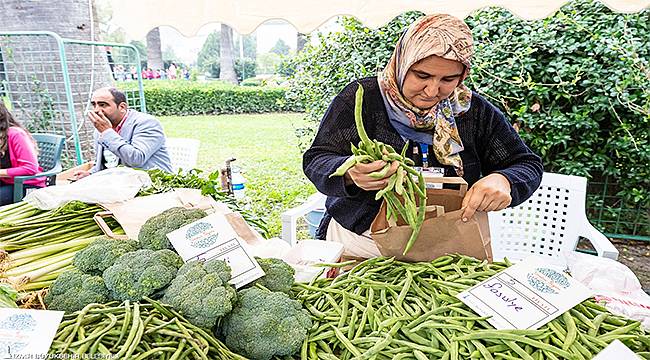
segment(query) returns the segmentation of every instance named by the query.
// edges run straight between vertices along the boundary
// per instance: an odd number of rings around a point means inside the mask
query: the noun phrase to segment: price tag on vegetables
[[[222,214],[215,213],[197,221],[189,224],[167,234],[168,239],[185,262],[192,260],[207,260],[215,258],[225,261],[232,269],[232,276],[230,283],[237,288],[245,285],[263,276],[264,272],[251,254],[247,251],[245,243],[237,234],[228,221]]]
[[[60,311],[33,310],[8,308],[2,308],[0,311],[0,359],[33,359],[40,358],[45,359],[48,351],[56,333],[64,313]]]
[[[620,341],[619,340],[615,340],[611,343],[596,356],[592,360],[641,360],[641,358],[639,357]]]
[[[487,321],[499,330],[514,329],[536,329],[540,327],[561,315],[567,317],[566,321],[570,324],[573,322],[571,316],[562,314],[591,296],[590,290],[566,274],[559,268],[547,264],[543,259],[533,256],[458,294],[457,297],[481,316],[491,316]]]

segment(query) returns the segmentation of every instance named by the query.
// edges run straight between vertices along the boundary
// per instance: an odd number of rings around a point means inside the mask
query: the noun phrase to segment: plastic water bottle
[[[232,186],[234,198],[241,199],[245,197],[245,186],[246,180],[241,173],[240,168],[233,167],[231,170]]]

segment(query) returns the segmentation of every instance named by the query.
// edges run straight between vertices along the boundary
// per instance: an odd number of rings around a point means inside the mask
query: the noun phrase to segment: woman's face
[[[411,66],[407,73],[403,84],[402,91],[403,96],[412,104],[420,109],[428,109],[432,107],[442,100],[448,97],[459,84],[464,72],[464,65],[457,61],[449,60],[433,55],[419,61]]]

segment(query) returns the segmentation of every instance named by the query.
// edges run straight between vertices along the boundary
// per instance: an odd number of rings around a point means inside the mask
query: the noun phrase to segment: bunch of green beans
[[[207,331],[191,324],[173,309],[152,300],[140,303],[131,303],[127,301],[119,305],[115,302],[107,304],[90,304],[80,311],[65,315],[50,349],[50,354],[70,354],[132,360],[157,359],[208,359],[245,360],[245,358],[231,352]]]
[[[466,359],[523,359],[527,360],[550,359],[590,359],[617,338],[643,358],[650,359],[650,336],[640,327],[640,323],[611,314],[603,307],[588,299],[537,330],[496,330],[487,322],[487,318],[478,316],[457,298],[457,294],[508,267],[508,262],[490,263],[463,256],[443,256],[431,262],[405,263],[386,257],[367,260],[335,279],[320,279],[308,284],[295,284],[294,289],[296,296],[310,313],[314,322],[302,347],[300,356],[301,360],[324,359],[443,359],[447,360]]]
[[[410,250],[417,238],[425,218],[426,206],[426,185],[422,174],[411,167],[415,163],[410,158],[406,157],[407,143],[399,154],[391,145],[369,139],[364,127],[362,117],[363,89],[360,83],[356,92],[355,105],[355,122],[357,131],[361,140],[357,146],[350,144],[353,155],[338,168],[330,177],[345,175],[348,169],[359,163],[369,163],[379,160],[385,161],[386,165],[380,170],[368,175],[373,178],[378,179],[385,178],[394,162],[399,162],[396,172],[390,176],[386,187],[376,193],[375,200],[384,198],[387,206],[387,219],[397,221],[400,216],[413,230],[403,252],[403,256]],[[414,177],[418,179],[416,184]]]

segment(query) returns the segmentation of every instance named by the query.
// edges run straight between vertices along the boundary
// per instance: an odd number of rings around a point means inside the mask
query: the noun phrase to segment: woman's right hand
[[[386,187],[388,183],[388,179],[396,172],[399,165],[397,161],[392,162],[391,166],[385,177],[378,179],[369,176],[371,173],[382,170],[386,164],[386,162],[382,160],[378,160],[373,162],[365,164],[361,163],[357,163],[346,172],[344,176],[346,185],[350,185],[354,184],[360,188],[367,191],[380,190]]]

